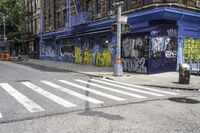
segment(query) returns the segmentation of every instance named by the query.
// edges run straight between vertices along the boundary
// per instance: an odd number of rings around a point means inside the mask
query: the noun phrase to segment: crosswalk
[[[65,80],[48,81],[46,80],[39,81],[40,85],[36,85],[33,83],[26,81],[20,82],[20,85],[28,89],[32,92],[34,92],[38,95],[45,98],[58,105],[65,108],[75,108],[79,105],[74,101],[68,97],[63,97],[53,93],[48,90],[48,89],[57,91],[62,92],[76,99],[76,98],[80,100],[86,101],[92,104],[97,105],[105,103],[107,99],[114,101],[118,103],[121,103],[125,101],[130,101],[134,99],[146,99],[151,96],[156,97],[172,96],[176,96],[179,94],[173,92],[141,86],[116,81],[102,78],[101,79],[94,78],[86,80],[80,79],[75,79],[71,81]],[[4,91],[10,95],[29,112],[32,113],[45,112],[46,108],[38,104],[41,103],[33,100],[21,92],[19,91],[18,87],[14,87],[10,84],[6,83],[0,83],[0,90]],[[84,92],[89,92],[94,95],[89,96],[85,94],[81,94]],[[2,119],[4,114],[0,109],[0,119]],[[38,87],[41,85],[42,83],[42,87]]]

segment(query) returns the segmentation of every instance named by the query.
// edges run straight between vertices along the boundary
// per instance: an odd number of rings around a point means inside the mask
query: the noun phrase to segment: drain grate
[[[16,80],[13,82],[29,82],[31,80]]]
[[[193,99],[185,98],[181,97],[183,98],[169,98],[168,100],[175,102],[182,103],[192,104],[196,104],[200,103],[200,101]]]

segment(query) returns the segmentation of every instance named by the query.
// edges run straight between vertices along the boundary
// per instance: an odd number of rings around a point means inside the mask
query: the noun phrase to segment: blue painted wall
[[[65,45],[73,45],[75,50],[71,53],[74,54],[74,60],[69,62],[76,62],[77,55],[75,53],[79,50],[76,48],[80,48],[80,56],[81,63],[87,62],[89,65],[92,62],[93,65],[105,66],[106,61],[104,61],[105,56],[110,56],[105,52],[108,51],[112,57],[112,61],[110,66],[113,66],[115,62],[115,56],[116,36],[110,32],[106,31],[110,28],[113,23],[116,23],[116,19],[108,19],[110,20],[105,20],[97,22],[87,24],[79,27],[75,27],[70,30],[65,30],[65,29],[58,31],[39,35],[39,37],[43,39],[40,45],[40,58],[46,58],[54,60],[62,60],[60,54],[60,48]],[[128,15],[128,23],[132,24],[133,29],[141,28],[152,27],[156,25],[150,25],[150,21],[168,20],[172,20],[176,23],[178,27],[177,54],[177,69],[179,63],[184,63],[184,38],[200,38],[200,30],[197,28],[200,27],[200,13],[196,13],[179,9],[164,7],[160,7],[162,8],[158,8],[150,10],[137,13],[133,13]],[[107,36],[106,40],[108,44],[108,48],[102,48],[102,36]],[[93,49],[89,49],[89,43],[91,38],[94,38],[95,45]],[[86,48],[83,48],[83,39],[86,43]],[[91,59],[86,60],[86,56]],[[96,58],[98,52],[98,61]],[[88,61],[91,60],[93,61]]]

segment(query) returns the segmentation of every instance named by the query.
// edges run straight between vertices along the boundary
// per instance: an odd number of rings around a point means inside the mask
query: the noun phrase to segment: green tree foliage
[[[9,33],[8,31],[7,36],[8,40],[12,40],[16,42],[21,42],[23,38],[23,36],[25,32],[25,27],[24,10],[24,0],[0,0],[0,12],[4,14],[6,18],[6,24],[9,30]],[[0,20],[2,20],[1,18]]]

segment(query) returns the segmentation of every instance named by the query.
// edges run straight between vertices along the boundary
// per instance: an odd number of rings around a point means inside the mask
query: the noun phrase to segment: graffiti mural
[[[147,73],[147,67],[145,65],[146,61],[144,57],[140,58],[122,58],[123,67],[124,71],[133,72],[143,73]]]
[[[146,53],[145,51],[147,43],[145,39],[149,38],[146,36],[141,37],[137,37],[135,38],[131,36],[126,36],[128,37],[123,38],[122,43],[122,62],[124,71],[133,72],[143,73],[147,73],[146,59],[145,58]]]
[[[65,46],[61,46],[60,49],[60,56],[62,61],[65,61],[70,63],[74,63],[74,46],[70,45],[63,45]]]
[[[177,53],[178,41],[177,37],[178,35],[178,31],[176,27],[172,28],[165,26],[167,27],[160,27],[155,31],[159,31],[160,32],[154,32],[160,34],[151,34],[149,51],[148,66],[148,73],[155,73],[171,71],[175,71],[177,66]]]
[[[49,45],[45,44],[41,46],[41,55],[44,56],[52,58],[55,56],[55,51],[53,47],[53,45]]]
[[[83,63],[88,65],[92,65],[93,63],[93,58],[92,53],[91,53],[88,51],[84,51],[83,58]]]
[[[192,61],[194,63],[200,62],[200,40],[191,38],[188,38],[184,40],[184,51],[185,61],[186,63],[190,63]]]
[[[110,67],[112,62],[112,57],[110,52],[106,50],[105,50],[102,52],[98,51],[96,54],[96,66],[101,67]]]
[[[82,63],[82,59],[83,59],[81,55],[81,51],[80,47],[75,47],[75,63],[77,64],[81,64]]]

